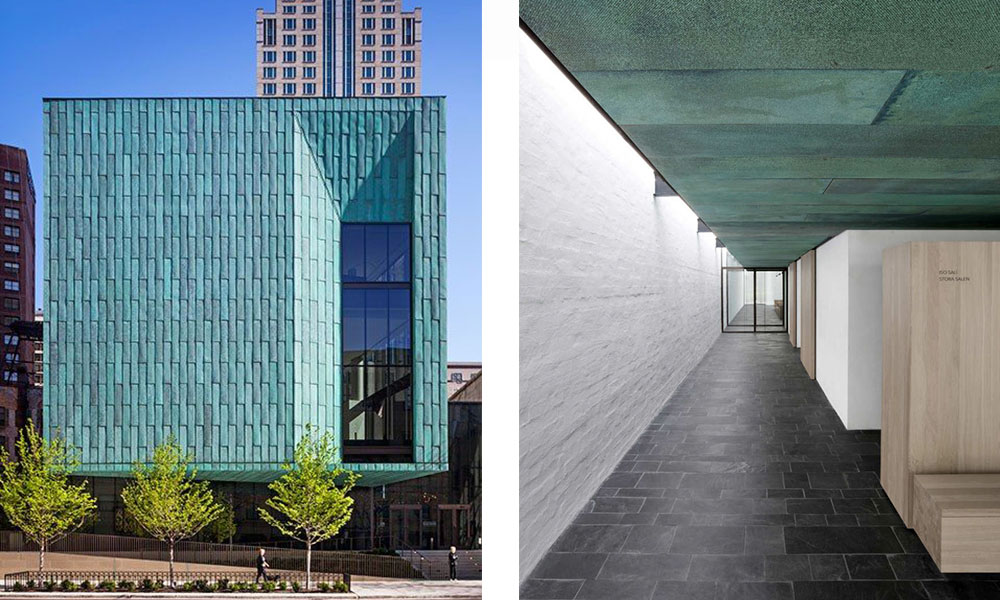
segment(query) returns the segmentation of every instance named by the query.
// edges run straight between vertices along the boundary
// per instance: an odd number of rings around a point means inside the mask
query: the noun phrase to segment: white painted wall
[[[745,271],[728,270],[726,273],[728,296],[727,295],[728,317],[730,322],[735,318],[746,302],[745,277]]]
[[[884,249],[912,241],[1000,241],[1000,231],[888,230],[850,230],[842,233],[819,248],[817,252],[817,379],[835,408],[847,406],[845,410],[838,409],[838,413],[848,429],[881,429],[882,333],[882,253]],[[834,243],[847,245],[847,302],[849,309],[846,313],[832,310],[832,303],[822,296],[832,292],[818,289],[821,283],[837,276],[829,273],[843,272],[844,268],[830,253],[824,263],[819,263],[825,247]],[[843,367],[836,361],[829,361],[825,358],[847,344],[847,362],[846,390],[832,383],[834,375],[823,371]],[[845,262],[841,254],[839,262]]]
[[[716,339],[720,331],[719,260],[712,235],[697,234],[696,216],[676,197],[654,199],[653,171],[523,33],[520,42],[520,254],[520,382],[519,424],[520,580],[526,578],[545,552],[585,505],[680,383]]]
[[[849,421],[848,389],[849,331],[848,327],[849,295],[848,275],[849,236],[841,235],[828,241],[816,249],[816,379],[825,392],[828,399],[846,425]]]
[[[801,282],[802,271],[801,266],[801,258],[795,262],[796,275],[796,287],[795,291],[796,297],[796,321],[797,325],[796,330],[795,348],[801,348],[801,333],[802,329],[801,310],[802,299],[801,290],[802,289]]]
[[[780,272],[764,271],[756,272],[757,282],[757,291],[758,297],[757,302],[768,305],[773,305],[775,300],[783,298],[783,281]]]

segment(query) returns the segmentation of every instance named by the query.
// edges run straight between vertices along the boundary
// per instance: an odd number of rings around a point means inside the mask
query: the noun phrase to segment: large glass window
[[[348,461],[407,461],[412,459],[412,420],[411,259],[410,225],[406,224],[343,224],[341,234],[343,392],[342,417],[345,455]]]
[[[271,18],[263,20],[263,44],[266,46],[271,46],[275,45],[276,35],[276,19]]]
[[[724,332],[786,332],[785,281],[785,270],[748,269],[738,266],[723,266],[722,271],[722,311]]]

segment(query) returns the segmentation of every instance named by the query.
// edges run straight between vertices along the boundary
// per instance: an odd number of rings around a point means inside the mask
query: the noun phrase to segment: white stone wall
[[[567,527],[720,333],[720,273],[713,235],[697,233],[696,216],[676,197],[653,199],[654,181],[651,169],[523,33],[520,44],[520,547],[520,579],[524,579],[561,532]]]

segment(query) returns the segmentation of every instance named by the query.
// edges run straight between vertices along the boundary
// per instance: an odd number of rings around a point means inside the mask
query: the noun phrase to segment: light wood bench
[[[913,527],[941,571],[947,573],[974,572],[1000,572],[1000,474],[915,474],[913,478]]]

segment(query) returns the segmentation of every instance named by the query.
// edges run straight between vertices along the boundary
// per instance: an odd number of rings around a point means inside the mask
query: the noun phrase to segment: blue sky
[[[274,9],[274,0],[111,0],[86,2],[53,0],[41,11],[30,2],[6,2],[3,11],[6,26],[0,40],[0,56],[5,57],[0,100],[0,143],[27,148],[38,197],[37,232],[37,304],[41,305],[43,267],[41,227],[44,213],[41,97],[174,96],[254,96],[255,8]],[[449,361],[481,361],[481,3],[462,0],[404,0],[404,8],[423,7],[423,94],[448,96],[448,315]]]

